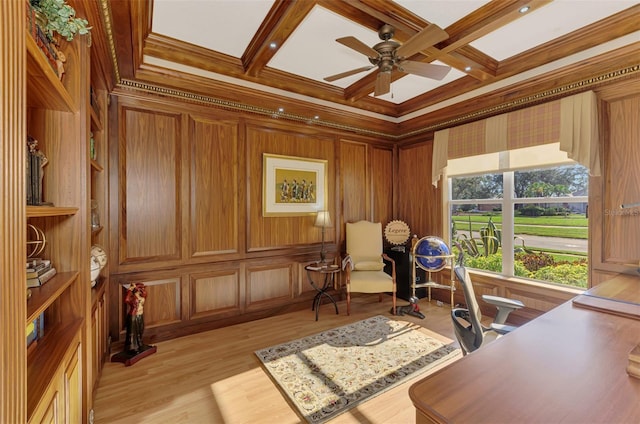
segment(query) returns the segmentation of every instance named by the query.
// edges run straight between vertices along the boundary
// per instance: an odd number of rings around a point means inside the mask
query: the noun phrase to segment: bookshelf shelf
[[[77,112],[77,107],[74,101],[54,71],[49,64],[44,54],[37,45],[35,41],[29,32],[25,30],[25,34],[27,51],[27,89],[29,93],[28,100],[28,105],[32,107],[45,108],[65,112]]]
[[[40,217],[49,217],[62,216],[75,215],[79,208],[75,207],[66,207],[44,206],[27,206],[26,209],[27,218]]]
[[[43,285],[41,287],[31,288],[32,295],[27,302],[27,316],[26,325],[32,322],[54,302],[78,277],[79,273],[75,270],[70,272],[62,272],[58,273]]]

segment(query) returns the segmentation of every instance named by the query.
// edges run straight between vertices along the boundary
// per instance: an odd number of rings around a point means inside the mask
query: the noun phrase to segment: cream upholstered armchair
[[[359,221],[346,224],[346,255],[343,261],[343,267],[346,272],[347,314],[350,315],[351,292],[368,293],[379,293],[382,302],[382,294],[388,292],[392,293],[393,304],[392,313],[396,312],[396,279],[395,262],[383,253],[382,230],[382,224],[365,221]],[[392,264],[392,271],[391,275],[384,272],[385,260]]]

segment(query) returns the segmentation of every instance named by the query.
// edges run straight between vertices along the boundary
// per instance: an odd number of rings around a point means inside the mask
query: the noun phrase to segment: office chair
[[[474,291],[471,279],[469,274],[465,267],[461,266],[455,266],[454,271],[462,286],[467,308],[454,308],[451,313],[455,333],[464,355],[474,351],[489,342],[494,340],[502,335],[514,330],[516,327],[505,324],[508,315],[513,311],[524,307],[523,303],[517,300],[488,295],[482,295],[484,301],[495,306],[498,310],[494,321],[490,327],[485,327],[481,322],[482,316]]]
[[[392,312],[395,316],[396,306],[396,278],[395,261],[383,253],[382,228],[381,223],[375,223],[367,221],[360,221],[353,223],[346,223],[346,243],[347,255],[343,261],[343,267],[346,272],[347,306],[347,314],[350,315],[351,292],[370,293],[379,293],[379,300],[382,301],[382,293],[391,292],[393,304]],[[385,264],[383,259],[392,263],[392,271],[391,276],[383,271]]]

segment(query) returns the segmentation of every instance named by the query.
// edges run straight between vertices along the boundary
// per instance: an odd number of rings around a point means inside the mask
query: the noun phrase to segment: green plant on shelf
[[[29,0],[36,13],[41,15],[45,21],[42,28],[50,39],[53,39],[55,32],[69,41],[73,40],[75,34],[88,34],[91,27],[88,26],[88,20],[76,17],[76,10],[64,1],[66,0]]]

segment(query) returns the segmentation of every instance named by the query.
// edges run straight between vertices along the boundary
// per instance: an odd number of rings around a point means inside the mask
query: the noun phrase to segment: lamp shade
[[[320,211],[317,213],[316,220],[314,226],[326,228],[327,227],[332,227],[332,222],[331,220],[329,211]]]

